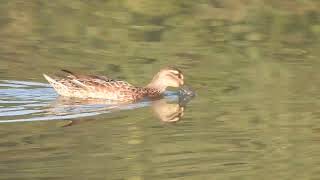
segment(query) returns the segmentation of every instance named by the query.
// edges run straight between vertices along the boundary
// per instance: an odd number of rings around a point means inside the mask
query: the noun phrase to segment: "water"
[[[0,2],[0,179],[125,179],[132,180],[155,179],[316,179],[320,176],[319,131],[320,106],[319,61],[320,35],[319,2],[310,0],[298,1],[205,1],[166,1],[146,0],[124,1],[74,1],[66,3],[62,1],[34,1],[24,2],[12,0]],[[59,97],[43,78],[42,73],[52,74],[62,69],[69,69],[75,72],[106,75],[126,80],[135,85],[145,85],[159,69],[173,64],[184,72],[186,82],[196,92],[197,96],[182,103],[175,89],[170,89],[163,99],[154,102],[144,101],[128,105],[109,104],[102,101],[73,100]]]

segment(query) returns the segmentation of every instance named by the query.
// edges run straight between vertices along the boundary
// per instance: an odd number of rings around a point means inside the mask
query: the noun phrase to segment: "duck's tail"
[[[59,95],[66,96],[73,96],[70,93],[69,89],[64,84],[59,81],[61,80],[57,80],[45,74],[43,74],[44,78],[46,79]]]
[[[44,78],[52,85],[56,83],[58,82],[49,76],[45,74],[43,74]]]
[[[63,94],[63,90],[67,89],[66,88],[65,85],[51,77],[45,74],[42,75],[45,77],[45,78],[56,91],[58,94]]]

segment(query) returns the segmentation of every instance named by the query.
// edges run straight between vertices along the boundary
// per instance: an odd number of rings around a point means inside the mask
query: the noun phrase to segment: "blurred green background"
[[[160,68],[170,65],[176,66],[184,72],[187,82],[199,95],[188,104],[183,121],[175,124],[163,124],[153,117],[147,108],[98,116],[90,119],[101,120],[61,129],[60,122],[0,124],[0,179],[128,179],[133,180],[154,179],[317,179],[320,174],[320,147],[319,143],[320,91],[319,75],[320,61],[320,1],[316,0],[151,0],[77,0],[73,1],[61,0],[34,0],[30,1],[10,0],[1,0],[0,5],[0,79],[19,80],[45,82],[41,74],[45,73],[52,74],[64,68],[83,73],[111,75],[116,78],[123,78],[136,85],[145,85]]]

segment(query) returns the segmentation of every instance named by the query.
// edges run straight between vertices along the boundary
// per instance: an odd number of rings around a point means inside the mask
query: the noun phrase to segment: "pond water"
[[[320,2],[311,0],[295,1],[240,0],[236,1],[201,0],[197,1],[143,0],[121,1],[116,0],[104,1],[29,1],[3,0],[0,5],[0,179],[125,179],[132,180],[165,179],[317,179],[320,175],[320,85],[319,81],[320,55]],[[146,84],[159,69],[173,64],[184,72],[186,82],[198,95],[191,99],[184,99],[176,89],[169,89],[162,100],[144,101],[123,106],[99,101],[66,99],[58,96],[42,77],[42,73],[53,74],[63,68],[82,73],[105,75],[125,80],[139,86]]]

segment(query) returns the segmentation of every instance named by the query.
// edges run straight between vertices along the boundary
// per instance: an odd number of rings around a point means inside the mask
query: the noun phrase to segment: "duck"
[[[50,84],[59,95],[66,97],[74,98],[91,99],[102,99],[120,102],[134,102],[146,98],[156,99],[161,97],[165,91],[168,87],[174,87],[178,88],[184,86],[184,76],[182,72],[177,68],[173,67],[165,67],[155,74],[150,83],[143,87],[135,86],[123,80],[119,80],[99,75],[85,75],[74,73],[68,70],[62,70],[66,75],[60,78],[50,76],[46,74],[43,74],[44,77]]]

